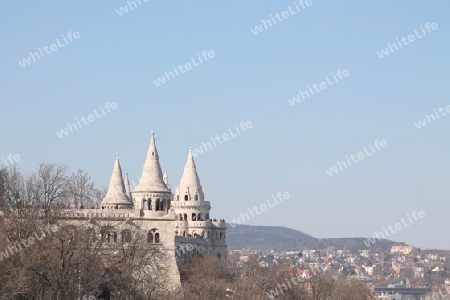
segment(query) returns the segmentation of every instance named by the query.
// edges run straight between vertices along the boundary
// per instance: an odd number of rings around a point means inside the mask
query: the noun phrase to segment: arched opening
[[[183,237],[187,236],[186,235],[186,231],[183,231]]]
[[[155,206],[155,211],[159,211],[160,204],[160,200],[159,197],[156,201]]]
[[[177,201],[179,201],[179,195],[177,195]]]
[[[148,243],[152,243],[153,241],[153,234],[149,231],[147,235],[147,241]]]
[[[198,213],[197,215],[197,219],[198,221],[202,221],[201,214],[202,213]]]
[[[220,234],[219,239],[222,239],[223,235],[223,233],[221,231]]]
[[[207,213],[206,216],[206,220],[207,220],[211,219],[209,217],[209,213]]]
[[[151,212],[152,208],[152,201],[150,197],[148,200],[148,210],[150,210]]]
[[[155,243],[159,243],[160,241],[160,234],[159,233],[155,233]]]
[[[111,242],[111,238],[113,238],[114,241],[117,241],[117,233],[115,232],[112,234],[114,227],[110,226],[106,226],[101,228],[100,233],[102,241],[103,242]]]
[[[196,214],[194,213],[192,213],[192,221],[196,221]]]
[[[142,199],[142,209],[144,210],[148,210],[148,204],[146,200],[144,199]]]
[[[183,221],[183,217],[181,213],[179,215],[179,220],[182,221]]]
[[[184,221],[187,221],[187,214],[186,213],[182,216],[184,217]]]
[[[184,200],[187,201],[188,201],[188,197],[189,198],[187,194],[184,196]]]
[[[198,195],[196,193],[195,198],[195,200],[198,201]]]
[[[122,229],[121,235],[121,239],[122,243],[130,243],[131,241],[131,231],[127,229],[123,230]]]

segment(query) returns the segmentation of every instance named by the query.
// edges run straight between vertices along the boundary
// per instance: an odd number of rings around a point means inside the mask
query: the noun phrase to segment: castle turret
[[[122,172],[120,164],[118,154],[116,158],[107,193],[103,200],[101,201],[100,206],[103,209],[130,209],[133,207],[133,203],[127,195],[122,175]]]
[[[192,152],[190,148],[188,155],[187,161],[185,165],[182,177],[180,181],[179,187],[176,187],[175,198],[172,204],[177,215],[177,219],[181,221],[205,221],[209,219],[210,206],[209,201],[205,201],[203,191],[197,171]]]
[[[131,191],[130,184],[128,176],[128,173],[126,173],[125,180],[125,189],[126,193],[130,200],[133,200],[132,197]]]
[[[184,170],[180,183],[176,193],[177,199],[187,201],[204,201],[203,189],[200,183],[192,153],[192,148],[190,148],[187,161]]]
[[[225,259],[227,250],[226,241],[226,228],[224,220],[211,219],[209,215],[211,207],[210,202],[205,200],[204,190],[200,182],[192,152],[192,149],[190,149],[179,186],[176,190],[175,198],[172,204],[177,217],[177,233],[180,243],[197,243],[197,238],[208,240],[202,246],[205,253],[212,254],[221,259]],[[194,238],[194,240],[189,240],[190,238]],[[184,240],[186,237],[188,240]]]
[[[160,165],[158,152],[157,151],[154,134],[152,131],[151,135],[151,139],[141,177],[138,184],[132,193],[132,196],[135,201],[135,208],[139,210],[158,212],[168,212],[170,206],[171,192],[166,183],[163,177]]]
[[[154,131],[151,134],[151,139],[142,173],[139,182],[134,191],[135,192],[159,192],[166,193],[170,191],[164,181],[160,165],[158,152],[157,151],[154,135]]]
[[[167,170],[166,172],[165,170],[163,178],[164,182],[169,189],[171,189],[169,182],[169,178],[167,174]]]

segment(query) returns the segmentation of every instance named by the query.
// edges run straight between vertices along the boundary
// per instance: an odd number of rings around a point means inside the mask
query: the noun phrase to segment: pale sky
[[[0,64],[1,131],[0,158],[19,153],[21,159],[17,164],[26,172],[32,171],[43,161],[68,164],[73,170],[80,168],[89,172],[99,188],[108,184],[116,153],[120,153],[123,171],[136,181],[141,172],[150,137],[150,131],[154,131],[163,170],[167,169],[172,187],[178,186],[189,147],[198,148],[213,137],[232,131],[236,135],[195,158],[207,200],[212,201],[211,217],[231,220],[279,192],[290,192],[291,198],[254,217],[245,224],[287,226],[317,237],[368,237],[388,226],[400,222],[415,210],[424,211],[425,217],[388,237],[424,248],[450,248],[446,222],[450,209],[448,188],[450,180],[449,140],[450,116],[443,116],[418,130],[414,124],[441,107],[449,105],[449,2],[444,0],[316,1],[297,12],[293,1],[161,1],[149,0],[121,16],[115,11],[128,3],[123,0],[99,1],[38,1],[24,0],[3,2],[0,21]],[[387,146],[332,176],[324,172],[337,163],[374,145],[376,140],[387,140]],[[293,106],[287,100],[334,75],[348,69],[349,75]],[[389,44],[415,33],[422,36],[381,59],[377,54]],[[85,121],[96,109],[99,117],[60,139],[55,133],[84,116]],[[179,65],[194,64],[198,64],[158,87],[152,82]],[[255,35],[250,29],[284,11],[287,18]],[[17,63],[45,46],[50,53],[24,67]],[[242,121],[252,123],[252,127],[239,134],[232,130]],[[197,57],[205,50],[214,52],[214,56],[200,64]],[[107,102],[117,104],[117,108],[103,114],[101,110]],[[424,36],[421,30],[429,22],[438,25]]]

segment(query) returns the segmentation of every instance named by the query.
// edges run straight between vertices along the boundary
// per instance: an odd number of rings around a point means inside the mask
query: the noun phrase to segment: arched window
[[[183,237],[187,236],[186,235],[186,232],[184,230],[183,232]]]
[[[117,242],[117,234],[115,231],[113,235],[112,232],[114,229],[114,227],[110,226],[104,226],[106,227],[102,227],[102,228],[100,231],[101,237],[103,242],[111,242],[111,238],[113,237],[115,242],[116,240]]]
[[[142,199],[142,209],[144,210],[148,210],[148,204],[146,200],[144,199]]]
[[[160,241],[160,234],[159,233],[155,233],[155,243],[159,243]]]
[[[179,220],[182,221],[183,221],[183,217],[181,213],[179,215]]]
[[[121,239],[122,243],[130,243],[131,241],[131,231],[127,229],[126,229],[121,232]]]
[[[187,214],[186,213],[182,216],[184,217],[184,221],[187,221]]]
[[[179,201],[179,195],[177,195],[177,201]]]
[[[152,208],[152,201],[149,197],[148,202],[148,210],[150,210],[151,212]]]
[[[149,231],[147,235],[147,241],[148,243],[152,243],[153,241],[153,234]]]
[[[155,211],[159,211],[160,205],[160,199],[157,199],[155,205]]]
[[[192,215],[192,221],[196,221],[196,215],[194,212]]]
[[[198,201],[198,195],[196,193],[195,198],[195,200]]]
[[[201,214],[202,213],[198,213],[197,215],[197,219],[198,221],[202,221]]]
[[[188,197],[187,193],[184,197],[184,200],[187,201],[189,197]]]
[[[220,231],[220,239],[222,239],[223,235],[222,231],[221,233]]]

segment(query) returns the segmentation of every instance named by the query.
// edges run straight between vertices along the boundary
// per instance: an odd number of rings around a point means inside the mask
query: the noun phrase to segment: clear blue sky
[[[231,220],[280,191],[291,193],[291,199],[253,218],[247,224],[288,226],[318,237],[367,237],[387,226],[399,222],[414,210],[423,210],[427,216],[389,237],[423,248],[450,248],[447,223],[450,206],[448,189],[450,178],[449,142],[450,116],[445,116],[419,130],[413,124],[435,109],[449,105],[449,2],[445,0],[423,1],[410,0],[388,1],[315,1],[307,8],[257,35],[249,31],[263,19],[294,6],[294,1],[159,1],[151,0],[120,17],[115,10],[127,4],[124,0],[98,1],[23,1],[3,2],[0,21],[2,45],[0,49],[1,127],[0,157],[18,153],[22,159],[18,164],[23,171],[32,171],[43,161],[68,164],[73,170],[81,168],[89,172],[100,188],[108,184],[116,152],[120,152],[123,169],[135,180],[140,175],[151,132],[155,131],[162,167],[168,170],[172,187],[178,186],[189,147],[198,147],[212,136],[223,134],[240,121],[251,121],[254,127],[196,158],[197,168],[208,199],[212,202],[212,217]],[[339,69],[348,69],[352,75],[292,107],[287,100],[314,83],[319,83]],[[387,147],[331,177],[324,172],[346,156],[356,154],[376,140],[387,140]],[[187,63],[203,50],[214,50],[215,57],[159,87],[152,82],[176,65]],[[70,31],[79,31],[80,38],[24,68],[17,63],[39,47],[48,46]],[[119,108],[61,139],[55,133],[107,102],[118,103]],[[397,38],[411,34],[429,22],[436,22],[440,28],[381,59],[375,54]]]

